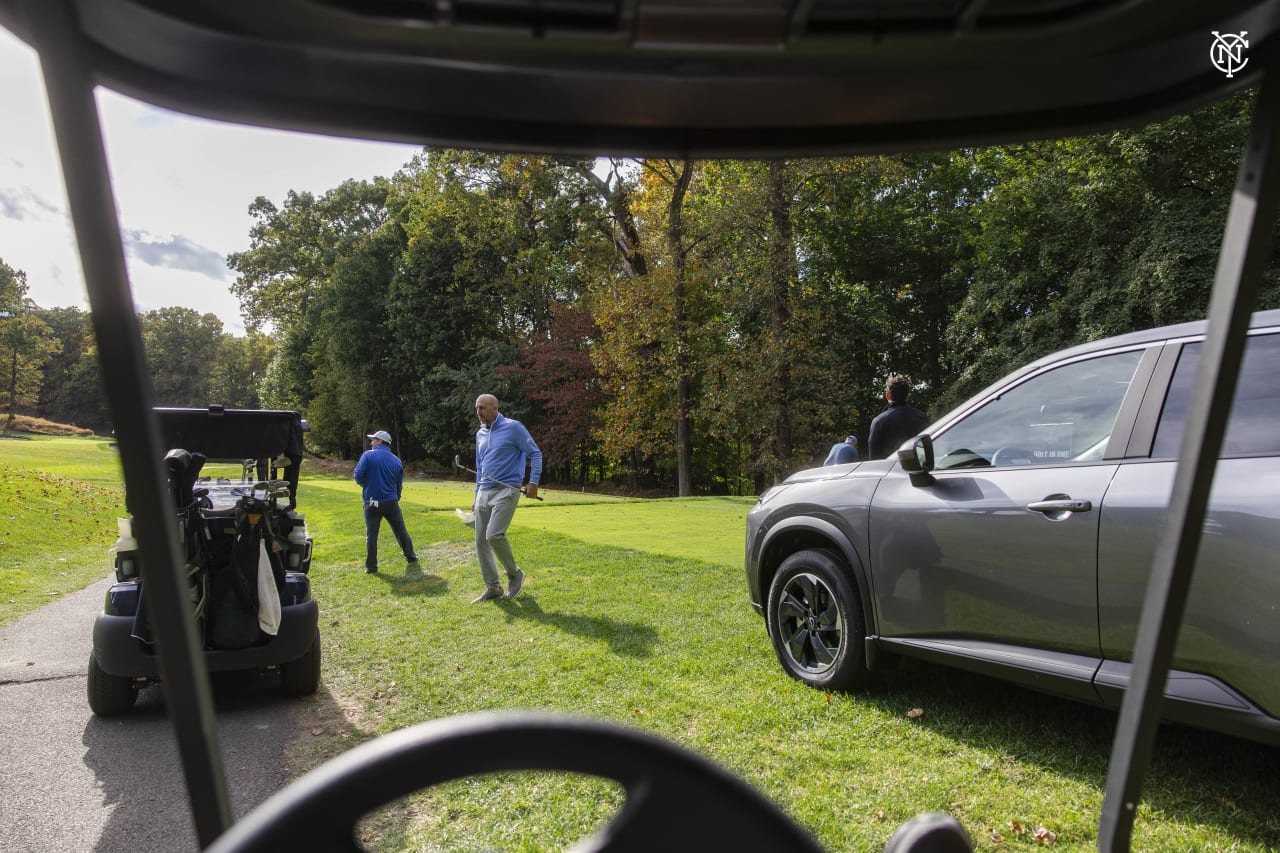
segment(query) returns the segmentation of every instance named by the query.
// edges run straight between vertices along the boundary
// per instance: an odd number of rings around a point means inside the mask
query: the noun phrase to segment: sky
[[[228,289],[236,275],[225,266],[226,255],[249,248],[250,204],[259,195],[281,206],[288,190],[322,193],[348,180],[394,175],[420,148],[399,144],[367,142],[244,127],[185,116],[99,89],[97,99],[135,302],[138,312],[176,305],[219,316],[227,333],[244,333],[238,302]],[[28,295],[41,308],[88,306],[39,65],[34,51],[0,27],[0,221],[0,260],[27,275]]]

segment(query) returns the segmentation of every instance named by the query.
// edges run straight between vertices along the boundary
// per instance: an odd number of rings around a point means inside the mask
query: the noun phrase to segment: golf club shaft
[[[522,486],[507,483],[484,475],[486,479],[505,487],[517,489],[527,496]],[[462,464],[459,456],[455,456],[454,463],[456,467],[478,476],[483,476],[474,470]],[[534,495],[534,499],[542,501],[543,497]]]

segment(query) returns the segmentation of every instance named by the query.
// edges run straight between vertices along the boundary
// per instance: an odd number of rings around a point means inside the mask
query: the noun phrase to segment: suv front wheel
[[[790,675],[814,687],[826,690],[846,690],[865,684],[867,673],[864,651],[865,630],[860,599],[839,556],[832,551],[815,549],[796,552],[782,563],[770,587],[767,608],[767,628],[779,661]]]

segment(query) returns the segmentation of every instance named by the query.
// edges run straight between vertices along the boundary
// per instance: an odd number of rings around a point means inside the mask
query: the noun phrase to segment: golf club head
[[[453,460],[455,467],[462,468],[464,467],[460,460],[460,454],[455,454],[454,460]]]

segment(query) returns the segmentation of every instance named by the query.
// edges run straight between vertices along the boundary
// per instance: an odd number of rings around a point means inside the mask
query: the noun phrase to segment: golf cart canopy
[[[61,0],[57,3],[0,0],[0,22],[42,51],[74,51],[94,82],[148,102],[201,116],[256,125],[417,143],[575,153],[762,157],[946,147],[1075,134],[1144,122],[1190,108],[1257,81],[1280,24],[1275,2],[1254,0],[720,0],[277,0],[265,4],[250,0]],[[42,42],[42,19],[65,16],[64,43]]]
[[[168,519],[159,464],[161,437],[128,281],[93,92],[96,85],[194,115],[265,126],[418,143],[580,154],[778,157],[952,147],[1076,134],[1145,123],[1262,83],[1221,250],[1204,347],[1191,397],[1165,536],[1149,580],[1130,682],[1117,729],[1099,835],[1102,850],[1127,849],[1241,357],[1248,319],[1270,246],[1280,167],[1280,83],[1273,83],[1280,0],[698,0],[189,0],[0,0],[0,22],[40,52],[127,486],[136,500],[143,565],[175,568],[147,579],[161,606],[156,628],[169,710],[181,751],[198,837],[207,846],[231,824],[208,686],[182,599],[176,538]]]

